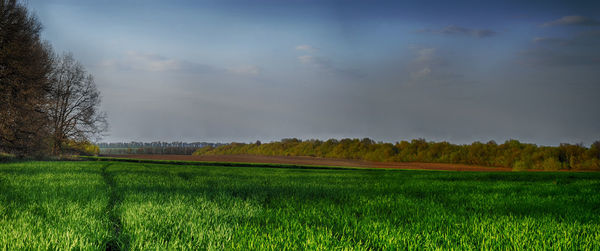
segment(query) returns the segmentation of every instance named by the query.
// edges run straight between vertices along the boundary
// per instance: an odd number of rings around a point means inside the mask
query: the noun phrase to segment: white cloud
[[[413,80],[419,80],[425,78],[430,75],[432,71],[430,67],[428,66],[427,66],[422,69],[418,71],[411,73],[411,76]]]
[[[303,64],[307,65],[319,70],[319,71],[328,73],[333,74],[337,74],[352,77],[356,77],[360,78],[365,76],[358,70],[350,68],[341,68],[335,65],[332,61],[327,58],[322,57],[318,56],[307,55],[297,56],[298,61]]]
[[[304,64],[308,64],[314,61],[314,57],[310,55],[302,55],[297,57],[300,62]]]
[[[458,75],[451,72],[446,61],[442,55],[439,55],[437,48],[433,48],[413,47],[414,58],[408,66],[408,74],[409,78],[408,85],[427,84],[437,84],[447,82],[451,79],[458,77]]]
[[[125,55],[123,62],[133,69],[140,70],[156,72],[178,70],[182,68],[182,62],[178,60],[166,58],[166,57],[155,54],[147,54],[134,51],[128,51]]]
[[[309,45],[303,44],[305,45],[299,45],[294,48],[297,50],[311,52],[311,53],[314,52],[318,51],[318,49]]]
[[[421,48],[416,51],[417,57],[415,58],[415,62],[420,63],[429,63],[434,60],[433,59],[435,55],[436,51],[436,48]]]
[[[328,71],[338,71],[338,70],[332,63],[329,59],[318,56],[308,55],[301,55],[303,56],[298,56],[298,59],[300,63],[308,65],[311,65],[320,69]]]
[[[241,66],[231,67],[227,69],[229,72],[240,75],[251,75],[255,76],[260,74],[261,70],[258,66],[252,65],[243,65]]]
[[[179,71],[194,72],[198,73],[203,72],[211,72],[216,70],[210,66],[193,63],[187,61],[171,58],[156,54],[151,54],[134,51],[128,51],[120,57],[116,59],[105,60],[100,63],[100,66],[104,68],[110,68],[125,71],[129,71],[133,70],[137,71],[156,72],[166,72]]]

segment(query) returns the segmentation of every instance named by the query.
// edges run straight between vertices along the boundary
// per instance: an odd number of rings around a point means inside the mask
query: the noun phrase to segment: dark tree
[[[87,73],[82,65],[73,58],[72,54],[68,53],[54,59],[54,68],[50,77],[51,85],[49,96],[51,102],[48,107],[48,115],[50,120],[52,139],[52,148],[53,154],[60,154],[69,141],[81,142],[89,141],[94,137],[98,136],[107,129],[106,114],[99,111],[99,106],[101,101],[99,92],[91,75]]]
[[[600,141],[596,141],[594,142],[593,142],[589,149],[591,153],[592,157],[600,159]]]
[[[45,141],[47,134],[47,118],[45,114],[45,108],[47,104],[48,76],[51,70],[51,59],[49,46],[43,43],[40,38],[41,25],[35,17],[31,15],[23,5],[15,0],[0,0],[0,151],[12,153],[20,156],[41,153],[47,145]]]

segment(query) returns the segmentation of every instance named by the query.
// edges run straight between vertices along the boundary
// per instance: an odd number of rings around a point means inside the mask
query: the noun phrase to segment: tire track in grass
[[[102,176],[104,181],[107,185],[109,190],[109,200],[107,206],[105,210],[108,216],[112,226],[112,230],[114,235],[108,242],[106,246],[106,250],[123,250],[127,249],[126,246],[127,243],[121,243],[119,240],[122,228],[122,223],[120,217],[116,211],[116,207],[121,201],[121,196],[117,193],[116,188],[116,183],[112,174],[110,174],[106,169],[112,165],[111,163],[102,166],[101,171]]]

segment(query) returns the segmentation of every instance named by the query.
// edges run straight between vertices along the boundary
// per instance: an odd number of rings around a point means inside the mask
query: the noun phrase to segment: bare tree
[[[29,13],[24,5],[15,0],[0,0],[0,150],[21,156],[28,155],[37,155],[47,150],[47,119],[44,108],[47,104],[47,93],[49,85],[48,76],[51,70],[50,47],[40,40],[41,25],[35,17]]]
[[[84,141],[88,141],[106,131],[107,127],[106,114],[99,111],[99,107],[101,100],[100,94],[97,89],[92,75],[87,73],[83,66],[73,58],[72,54],[68,53],[55,58],[53,71],[50,77],[51,85],[49,97],[51,102],[48,107],[48,114],[50,121],[53,147],[52,148],[53,154],[57,154],[63,151],[66,143],[71,140],[80,142]]]

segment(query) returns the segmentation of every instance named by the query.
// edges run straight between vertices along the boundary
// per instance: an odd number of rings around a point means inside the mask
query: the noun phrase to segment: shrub
[[[513,170],[517,171],[529,169],[531,168],[531,164],[526,161],[521,160],[517,160],[513,165]]]
[[[556,158],[546,158],[542,163],[542,169],[547,170],[557,170],[561,169],[562,165]]]
[[[13,160],[16,158],[15,155],[2,152],[0,152],[0,162],[5,162]]]
[[[600,159],[594,158],[592,159],[590,159],[583,162],[581,166],[582,169],[600,169]]]
[[[65,144],[64,148],[66,153],[75,154],[80,155],[95,156],[99,154],[99,147],[87,141],[82,141],[78,142],[76,141],[70,140]]]
[[[210,146],[207,146],[200,148],[195,151],[192,155],[199,155],[197,156],[206,155],[210,155],[210,152],[214,150],[214,147]]]

